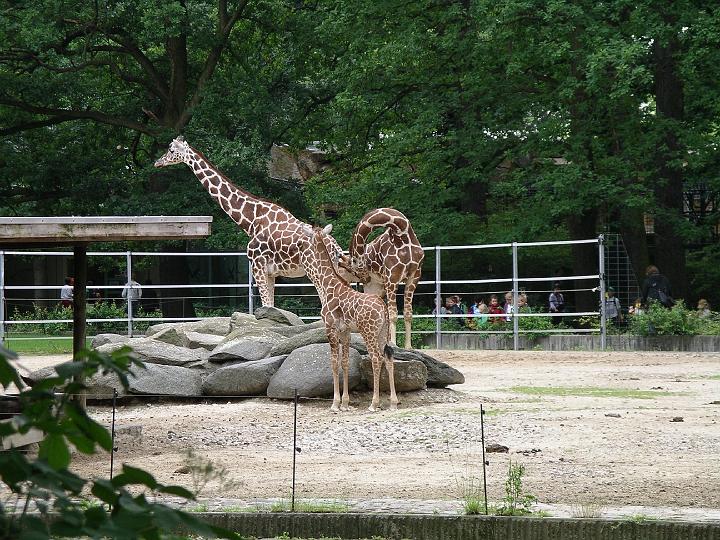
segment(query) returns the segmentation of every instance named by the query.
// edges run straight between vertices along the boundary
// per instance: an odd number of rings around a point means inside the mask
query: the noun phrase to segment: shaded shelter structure
[[[0,254],[6,249],[53,247],[73,247],[74,289],[73,332],[73,356],[85,346],[86,321],[87,247],[91,242],[104,242],[164,240],[184,240],[205,238],[211,233],[212,216],[109,216],[107,217],[0,217]],[[3,257],[0,257],[0,295],[3,295],[4,274]],[[4,313],[0,313],[0,329],[4,320]],[[0,305],[4,305],[1,297]]]

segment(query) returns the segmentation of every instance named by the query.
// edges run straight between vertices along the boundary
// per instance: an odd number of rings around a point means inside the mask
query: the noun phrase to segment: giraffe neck
[[[362,256],[365,250],[367,239],[371,232],[376,228],[385,227],[390,233],[398,236],[407,235],[415,236],[409,222],[405,215],[398,211],[392,208],[380,208],[371,211],[364,215],[354,231],[352,237],[349,251],[351,256],[356,257]]]
[[[185,162],[190,168],[203,186],[224,211],[250,236],[253,223],[258,213],[258,207],[262,201],[249,193],[242,190],[233,184],[220,172],[198,151],[191,149],[192,153],[186,157]]]
[[[326,246],[322,240],[318,242],[313,242],[309,249],[311,262],[306,267],[307,276],[312,281],[319,293],[322,302],[325,303],[329,291],[337,292],[347,289],[351,289],[350,285],[338,274]]]

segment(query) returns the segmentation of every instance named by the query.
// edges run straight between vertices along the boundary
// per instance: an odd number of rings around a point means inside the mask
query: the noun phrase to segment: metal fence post
[[[606,288],[605,279],[605,248],[604,235],[600,234],[598,238],[598,250],[599,262],[598,267],[600,298],[600,320],[601,324],[600,343],[602,351],[606,349],[607,325],[605,305],[605,292]]]
[[[5,255],[4,251],[0,251],[0,344],[5,344],[5,314],[6,310],[4,290],[5,288]]]
[[[436,338],[436,349],[441,349],[442,344],[441,329],[441,324],[442,320],[440,316],[441,304],[441,251],[439,246],[435,246],[435,253],[436,257],[435,266],[435,306]]]
[[[252,315],[254,311],[253,294],[253,280],[252,265],[250,260],[248,257],[248,313]]]
[[[132,308],[131,289],[130,284],[132,280],[132,255],[130,251],[126,251],[126,273],[127,275],[126,288],[123,290],[126,291],[127,311],[128,319],[128,326],[127,333],[128,337],[133,337],[133,325]]]
[[[515,351],[519,350],[519,328],[518,305],[518,249],[517,242],[512,242],[512,274],[513,310],[513,345]]]

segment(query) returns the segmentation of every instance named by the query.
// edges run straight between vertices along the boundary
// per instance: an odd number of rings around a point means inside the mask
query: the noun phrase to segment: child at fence
[[[613,287],[608,287],[606,294],[606,298],[604,302],[605,316],[607,321],[615,325],[621,324],[623,321],[622,313],[619,299],[614,296],[615,292]]]
[[[497,295],[493,294],[490,298],[490,304],[488,310],[489,318],[493,324],[501,324],[503,321],[505,312],[502,306],[500,305],[499,300]]]

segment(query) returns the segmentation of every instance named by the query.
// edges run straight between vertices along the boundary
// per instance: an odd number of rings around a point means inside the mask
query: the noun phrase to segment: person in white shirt
[[[62,287],[60,293],[60,302],[62,306],[66,308],[68,307],[73,308],[73,294],[74,278],[70,277],[65,278],[65,283]]]
[[[128,303],[128,313],[132,313],[133,317],[137,315],[137,311],[139,307],[139,301],[142,297],[142,289],[140,284],[136,280],[128,281],[122,291],[122,297],[126,299]]]

